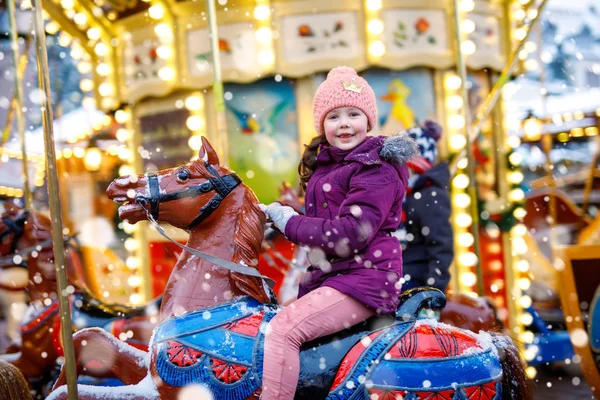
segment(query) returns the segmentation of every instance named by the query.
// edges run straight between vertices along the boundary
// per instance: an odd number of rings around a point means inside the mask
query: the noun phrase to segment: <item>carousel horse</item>
[[[146,219],[164,222],[189,231],[189,240],[172,273],[164,293],[158,324],[147,355],[117,341],[101,329],[88,329],[77,332],[73,337],[77,359],[75,368],[78,372],[92,359],[103,361],[127,386],[116,388],[78,385],[78,399],[175,400],[188,385],[201,385],[211,391],[214,399],[256,399],[260,394],[265,327],[280,309],[265,282],[273,282],[257,273],[256,266],[262,240],[265,218],[252,191],[236,174],[221,166],[217,154],[204,137],[199,158],[180,167],[133,177],[119,177],[107,189],[108,197],[121,204],[118,216],[132,224]],[[402,294],[396,314],[389,317],[374,317],[342,332],[304,344],[301,354],[301,374],[295,399],[382,399],[394,398],[513,399],[532,399],[516,347],[507,337],[499,334],[475,333],[430,320],[415,320],[422,308],[440,309],[446,303],[443,294],[435,289],[419,288]],[[68,398],[63,370],[48,400]]]
[[[498,315],[496,307],[491,299],[484,297],[475,298],[466,294],[455,292],[447,292],[446,297],[446,305],[440,314],[440,321],[450,325],[475,332],[496,330],[500,331],[504,326]],[[276,264],[287,268],[287,273],[277,297],[284,303],[297,295],[300,275],[309,267],[306,258],[306,250],[301,247],[289,244],[294,247],[293,260],[282,260],[281,256],[276,258],[281,261]],[[290,184],[283,182],[279,189],[280,195],[279,202],[292,207],[298,212],[303,212],[303,201],[298,194]],[[268,251],[274,251],[272,243],[289,243],[279,231],[271,229],[270,237],[264,241],[269,243],[268,247],[262,255],[269,263],[269,257],[264,257]],[[271,263],[272,270],[276,268],[274,259]]]
[[[27,290],[30,302],[20,326],[21,346],[13,346],[8,354],[0,355],[0,359],[10,362],[19,368],[26,378],[32,381],[46,381],[50,373],[55,367],[57,358],[63,355],[60,334],[60,323],[50,219],[39,212],[25,210],[6,202],[0,225],[0,266],[14,267],[14,263],[19,261],[27,268],[28,278]],[[66,265],[69,284],[73,289],[70,299],[74,330],[99,325],[136,348],[146,349],[153,329],[156,324],[156,316],[160,304],[155,302],[148,306],[136,308],[104,303],[93,296],[88,288],[94,286],[93,279],[85,270],[76,245],[71,238],[65,238]],[[90,376],[102,377],[109,376],[101,371],[91,371]]]

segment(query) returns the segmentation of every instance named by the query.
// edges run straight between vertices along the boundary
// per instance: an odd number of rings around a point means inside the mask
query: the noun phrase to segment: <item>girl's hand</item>
[[[277,229],[283,233],[285,232],[285,227],[290,218],[294,216],[299,215],[292,207],[286,206],[282,206],[279,202],[274,202],[267,206],[260,204],[260,208],[265,214],[273,223]]]

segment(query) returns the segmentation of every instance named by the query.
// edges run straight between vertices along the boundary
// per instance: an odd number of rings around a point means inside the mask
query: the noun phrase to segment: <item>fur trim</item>
[[[401,131],[392,136],[385,139],[382,148],[379,153],[380,157],[388,162],[402,164],[406,164],[409,159],[419,154],[417,146],[415,142],[405,131]]]

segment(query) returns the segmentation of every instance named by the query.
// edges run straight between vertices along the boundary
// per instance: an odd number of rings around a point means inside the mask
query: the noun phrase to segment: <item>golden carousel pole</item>
[[[474,166],[475,162],[473,153],[471,149],[472,138],[471,133],[471,115],[469,107],[467,83],[467,73],[466,60],[461,47],[462,42],[461,19],[459,4],[459,0],[453,0],[454,24],[456,46],[457,70],[462,82],[461,89],[461,95],[464,105],[462,108],[464,115],[466,133],[465,131],[466,143],[465,147],[467,150],[466,155],[468,160],[467,173],[469,180],[468,194],[471,199],[469,210],[472,220],[473,249],[477,259],[475,266],[477,278],[477,292],[479,296],[484,296],[483,279],[483,275],[481,265],[480,238],[479,237],[479,221],[477,195],[477,187]],[[460,153],[456,159],[460,159],[464,156]]]
[[[228,136],[226,122],[225,106],[223,85],[221,71],[221,63],[220,58],[217,19],[215,4],[215,0],[207,0],[207,5],[209,21],[209,28],[211,48],[211,52],[213,60],[213,92],[212,90],[213,101],[216,111],[216,124],[219,140],[219,147],[218,151],[221,156],[221,160],[225,165],[229,165]]]
[[[36,43],[37,66],[39,83],[42,94],[41,104],[42,108],[42,119],[44,135],[44,141],[46,152],[46,162],[53,245],[53,249],[58,290],[57,296],[59,301],[62,343],[65,357],[64,365],[67,383],[69,400],[78,400],[75,357],[72,336],[72,328],[68,295],[64,245],[60,198],[58,197],[59,189],[54,142],[51,94],[45,33],[42,12],[42,0],[34,0],[34,28]]]
[[[27,161],[27,156],[25,144],[25,122],[22,108],[23,104],[22,83],[22,74],[20,66],[18,35],[16,17],[15,1],[9,0],[7,6],[9,21],[11,41],[11,51],[15,74],[14,81],[14,88],[16,105],[15,105],[22,158],[22,166],[23,170],[22,174],[24,186],[24,205],[26,209],[31,209],[31,193],[29,183],[29,178]],[[27,58],[27,53],[23,55]],[[27,50],[27,45],[25,49]]]

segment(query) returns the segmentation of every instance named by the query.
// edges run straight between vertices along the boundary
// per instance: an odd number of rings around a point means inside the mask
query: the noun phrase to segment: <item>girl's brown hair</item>
[[[5,399],[18,400],[30,400],[33,399],[29,390],[29,386],[23,375],[21,373],[16,367],[0,359],[0,397]]]
[[[305,149],[298,167],[298,171],[300,176],[300,185],[304,191],[306,191],[306,187],[310,178],[314,172],[316,168],[317,161],[316,160],[317,153],[320,145],[324,144],[328,144],[325,134],[321,134],[313,138],[309,144],[305,145]]]

